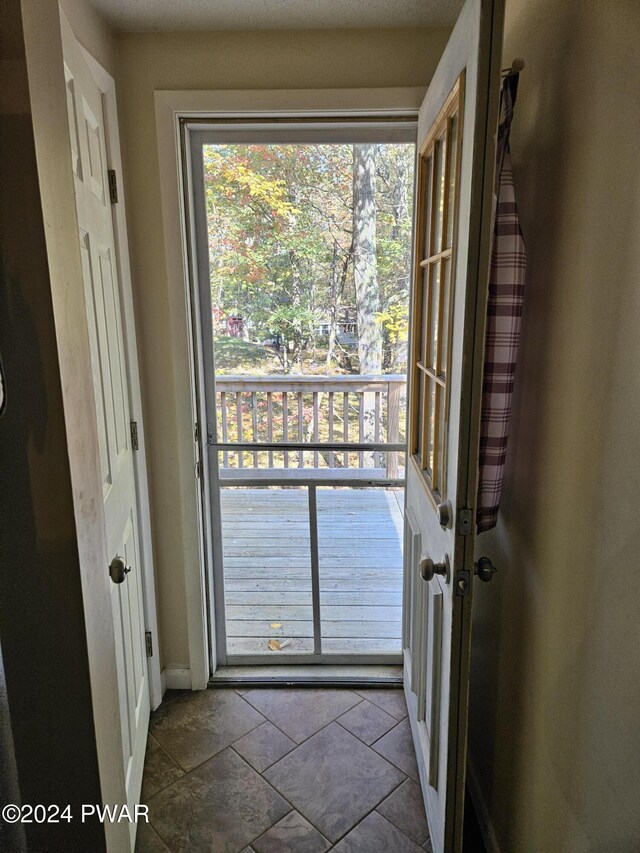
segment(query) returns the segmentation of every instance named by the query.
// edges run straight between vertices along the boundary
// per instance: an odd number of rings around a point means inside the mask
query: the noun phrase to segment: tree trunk
[[[382,348],[381,327],[375,316],[380,309],[380,298],[377,272],[375,191],[376,181],[376,144],[354,144],[353,149],[353,253],[358,333],[358,352],[361,374],[379,374],[381,370]]]
[[[402,229],[402,224],[408,219],[408,183],[407,179],[408,167],[408,163],[401,152],[395,161],[396,169],[395,179],[392,191],[392,202],[394,221],[391,233],[391,239],[396,240],[401,239]]]
[[[409,215],[408,208],[408,176],[409,162],[403,152],[399,151],[395,159],[395,178],[392,188],[392,202],[394,222],[391,234],[392,240],[401,241],[403,237],[403,224],[408,222]],[[402,355],[402,351],[406,349],[406,343],[397,334],[394,340],[385,341],[386,355],[384,369],[391,373],[397,372],[397,365]],[[395,291],[401,300],[409,300],[410,253],[404,252],[405,261],[402,272],[398,276]]]
[[[371,144],[355,144],[353,148],[353,253],[356,302],[359,365],[361,374],[380,374],[382,367],[382,330],[376,316],[380,309],[380,297],[377,270],[376,247],[376,217],[375,200],[376,178],[376,146]],[[362,401],[364,434],[360,438],[366,442],[372,442],[375,434],[375,394],[364,393]],[[363,460],[364,467],[374,467],[373,453],[365,453]]]
[[[329,337],[326,364],[326,373],[330,373],[331,366],[334,356],[337,337],[338,321],[342,294],[344,290],[350,261],[352,254],[352,246],[345,256],[341,267],[339,263],[339,242],[334,241],[331,271],[331,286],[329,303]]]
[[[289,251],[289,257],[292,273],[292,305],[294,309],[300,309],[301,305],[301,294],[302,286],[300,268],[297,253],[293,249]],[[302,373],[302,351],[303,347],[302,330],[294,327],[291,335],[293,342],[293,351],[291,354],[291,362],[292,368],[295,372]]]
[[[337,330],[338,306],[338,244],[334,240],[331,269],[331,283],[329,301],[329,328],[328,347],[326,359],[326,374],[330,371],[335,345]]]

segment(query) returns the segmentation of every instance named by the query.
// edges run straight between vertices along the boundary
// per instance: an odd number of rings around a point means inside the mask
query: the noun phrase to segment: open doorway
[[[412,239],[415,132],[414,122],[332,122],[278,125],[215,125],[190,133],[204,393],[209,447],[208,492],[213,548],[213,606],[218,664],[343,663],[401,663],[402,643],[403,531],[407,346]]]

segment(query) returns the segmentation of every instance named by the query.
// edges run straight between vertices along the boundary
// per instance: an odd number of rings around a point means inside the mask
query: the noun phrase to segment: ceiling
[[[237,30],[411,27],[418,26],[449,26],[453,24],[462,5],[462,0],[91,0],[98,9],[116,29],[130,31],[207,30]]]

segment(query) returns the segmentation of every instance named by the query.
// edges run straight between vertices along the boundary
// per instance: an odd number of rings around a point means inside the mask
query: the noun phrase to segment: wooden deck
[[[221,492],[224,556],[225,598],[228,655],[265,655],[270,657],[313,652],[313,627],[308,489],[223,488]],[[322,653],[334,654],[397,655],[401,654],[402,592],[403,491],[399,489],[317,488]],[[267,643],[274,637],[287,645],[280,651],[271,651]]]

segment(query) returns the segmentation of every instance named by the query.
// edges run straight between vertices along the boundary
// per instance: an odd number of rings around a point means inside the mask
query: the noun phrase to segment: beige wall
[[[640,706],[638,545],[640,398],[640,173],[639,167],[640,9],[634,0],[598,3],[508,0],[504,58],[525,57],[512,140],[517,191],[529,257],[529,274],[513,424],[499,529],[480,538],[479,552],[489,554],[501,571],[491,585],[477,584],[470,736],[472,761],[501,851],[524,853],[620,852],[640,850]]]
[[[76,38],[85,49],[114,77],[116,62],[116,45],[114,35],[109,26],[99,14],[88,0],[58,0],[72,28]]]
[[[180,489],[181,441],[190,441],[190,436],[179,436],[171,350],[171,322],[164,250],[153,90],[318,88],[426,86],[446,41],[448,30],[419,30],[189,33],[169,34],[121,34],[118,38],[119,61],[118,75],[121,133],[124,140],[131,253],[144,397],[162,657],[164,667],[189,667],[189,652],[186,621],[187,608],[183,558],[186,532]]]

